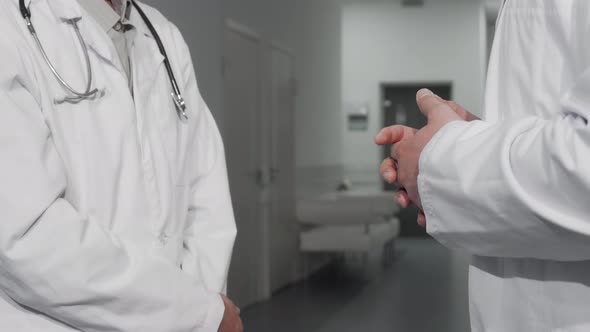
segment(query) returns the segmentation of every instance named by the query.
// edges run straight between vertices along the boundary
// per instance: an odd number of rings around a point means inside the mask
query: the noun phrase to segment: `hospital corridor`
[[[590,332],[590,197],[590,0],[0,0],[0,159],[0,332]]]
[[[381,179],[378,173],[380,161],[389,154],[388,148],[376,147],[373,137],[384,125],[403,124],[419,128],[426,123],[415,103],[417,90],[427,87],[445,99],[459,100],[476,114],[482,102],[488,53],[499,5],[494,1],[464,0],[324,0],[241,0],[151,1],[182,30],[192,51],[199,87],[219,126],[225,146],[234,211],[238,232],[228,279],[228,295],[241,309],[245,332],[388,332],[461,332],[470,330],[467,286],[469,255],[449,250],[428,236],[423,228],[416,224],[417,209],[401,210],[394,201],[394,187]]]

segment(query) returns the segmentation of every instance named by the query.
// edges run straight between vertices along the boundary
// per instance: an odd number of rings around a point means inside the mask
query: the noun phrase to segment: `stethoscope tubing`
[[[134,0],[130,0],[134,7],[138,12],[144,22],[152,34],[156,42],[160,52],[164,58],[164,62],[170,81],[173,90],[172,97],[175,103],[178,113],[179,118],[185,121],[189,119],[186,113],[186,106],[179,87],[176,79],[166,51],[161,39],[157,31],[145,13],[138,4]]]
[[[65,20],[65,22],[73,26],[84,53],[86,65],[88,80],[85,92],[80,92],[73,88],[59,73],[49,58],[37,34],[31,19],[31,13],[30,9],[26,7],[24,0],[19,0],[19,8],[22,16],[41,53],[44,60],[58,81],[72,96],[66,97],[58,103],[67,102],[71,102],[76,103],[86,99],[92,98],[98,94],[99,89],[92,89],[92,84],[93,76],[91,63],[90,61],[88,48],[80,32],[77,22],[80,19],[73,19]],[[181,122],[186,122],[188,118],[186,111],[186,105],[175,76],[166,51],[161,39],[155,28],[147,16],[138,4],[134,0],[129,0],[133,5],[152,34],[163,57],[167,73],[173,90],[171,94]]]

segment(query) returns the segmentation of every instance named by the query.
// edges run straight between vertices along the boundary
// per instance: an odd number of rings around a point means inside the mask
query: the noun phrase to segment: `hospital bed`
[[[297,207],[297,215],[303,229],[300,235],[300,250],[305,253],[359,253],[368,258],[369,253],[375,250],[382,250],[382,259],[384,264],[390,264],[394,257],[394,240],[398,237],[400,229],[399,219],[395,215],[399,210],[393,200],[392,192],[372,191],[346,191],[329,193],[314,198],[299,200]]]

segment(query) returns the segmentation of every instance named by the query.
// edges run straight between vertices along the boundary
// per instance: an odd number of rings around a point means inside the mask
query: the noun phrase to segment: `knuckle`
[[[392,168],[390,165],[391,164],[383,164],[380,169],[380,173],[383,175]]]
[[[432,108],[433,114],[435,114],[440,112],[447,111],[449,108],[449,106],[443,103],[440,103],[436,105]]]
[[[381,164],[381,169],[384,170],[390,167],[391,167],[392,163],[392,160],[389,158],[388,158],[384,160],[383,161]]]

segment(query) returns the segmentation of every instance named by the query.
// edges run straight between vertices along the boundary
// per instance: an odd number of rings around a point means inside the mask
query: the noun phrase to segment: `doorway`
[[[266,42],[251,29],[228,19],[224,35],[224,68],[223,73],[225,107],[223,132],[226,150],[230,187],[238,231],[231,264],[228,285],[228,294],[241,308],[271,297],[272,292],[294,281],[298,275],[299,266],[298,225],[295,219],[295,134],[294,121],[296,86],[294,76],[294,57],[292,51],[274,42]]]
[[[246,306],[259,300],[263,291],[262,283],[265,268],[264,255],[265,234],[261,204],[262,189],[261,144],[260,128],[261,114],[261,70],[260,59],[261,45],[260,38],[248,28],[228,20],[224,33],[224,70],[223,79],[225,107],[224,133],[230,187],[238,232],[232,259],[228,284],[228,295],[240,306]]]
[[[452,100],[452,83],[448,82],[426,82],[424,83],[385,83],[381,85],[381,89],[383,113],[383,127],[399,124],[415,128],[421,128],[426,125],[426,120],[420,111],[416,103],[416,95],[417,91],[423,88],[428,88],[443,99]],[[413,207],[408,209],[400,211],[399,215],[401,222],[401,231],[400,236],[405,237],[424,237],[428,236],[425,230],[416,223],[418,212],[417,208]],[[387,191],[395,191],[395,186],[383,181],[383,189]],[[390,155],[390,146],[384,146],[382,154],[383,158],[388,158]]]
[[[298,241],[299,226],[295,219],[295,127],[295,104],[296,86],[294,76],[293,54],[290,50],[272,42],[270,49],[271,65],[270,94],[271,98],[270,119],[270,204],[269,233],[273,235],[269,238],[270,244],[270,288],[272,292],[294,281],[297,275],[299,251]]]

